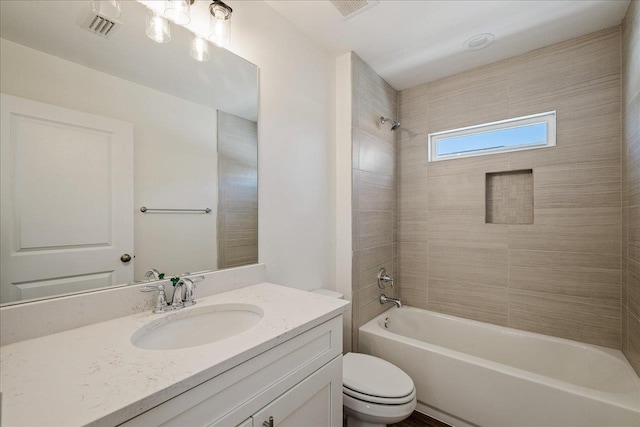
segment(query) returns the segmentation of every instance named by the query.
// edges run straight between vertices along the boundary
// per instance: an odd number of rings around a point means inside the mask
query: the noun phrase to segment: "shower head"
[[[391,127],[390,130],[393,131],[394,131],[400,127],[400,123],[395,121],[395,120],[383,117],[380,117],[380,120],[381,124],[386,124],[384,123],[390,122],[391,123]]]

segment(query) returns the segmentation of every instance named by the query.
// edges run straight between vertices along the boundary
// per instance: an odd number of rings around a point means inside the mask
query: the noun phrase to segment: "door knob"
[[[264,421],[263,423],[263,427],[274,427],[274,421],[273,416],[270,416],[268,421]]]
[[[131,261],[132,257],[128,254],[124,253],[126,254],[121,255],[120,259],[123,263],[127,263]]]

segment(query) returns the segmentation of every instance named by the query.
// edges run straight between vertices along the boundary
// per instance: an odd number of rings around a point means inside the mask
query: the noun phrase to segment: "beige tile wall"
[[[380,116],[396,119],[397,109],[397,92],[356,55],[352,53],[352,81],[353,93],[352,106],[353,162],[352,206],[353,212],[353,241],[352,348],[356,352],[358,347],[357,334],[360,326],[390,307],[389,305],[383,306],[378,301],[380,294],[384,293],[388,296],[397,296],[397,289],[379,290],[377,283],[377,275],[380,268],[385,267],[389,275],[397,279],[396,210],[396,132],[390,132],[390,125],[382,125],[379,120]]]
[[[402,126],[398,132],[398,266],[402,300],[407,304],[469,318],[620,349],[621,345],[621,184],[621,31],[616,27],[548,47],[400,92],[397,102]],[[427,137],[428,133],[543,112],[557,110],[557,147],[427,163]],[[533,224],[485,224],[485,178],[487,173],[533,169]],[[640,209],[629,208],[627,218],[640,218]],[[629,233],[629,254],[633,244],[640,242]]]
[[[623,330],[622,343],[623,351],[640,376],[640,2],[633,0],[622,25],[622,38],[623,44],[622,53],[623,123],[622,150],[623,186],[622,275],[622,310]]]
[[[258,211],[257,166],[257,123],[222,111],[218,111],[218,186],[219,196],[217,224],[218,256],[218,269],[258,263]]]

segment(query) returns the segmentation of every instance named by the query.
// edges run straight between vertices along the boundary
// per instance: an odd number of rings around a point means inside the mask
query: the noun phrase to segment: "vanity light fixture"
[[[191,5],[196,1],[194,0],[165,0],[165,4],[164,15],[170,20],[174,22],[179,25],[185,25],[189,24],[191,20],[190,15],[190,9]]]
[[[190,54],[195,60],[203,62],[211,59],[209,42],[210,41],[221,47],[227,47],[230,43],[230,21],[233,9],[220,0],[213,0],[209,7],[210,17],[208,39],[196,34],[192,38],[190,45]],[[149,38],[159,43],[166,43],[171,40],[170,21],[182,26],[187,26],[191,22],[190,9],[196,0],[164,0],[164,13],[149,7],[146,22],[146,33]],[[102,1],[92,0],[92,8],[94,3],[114,3],[119,6],[119,0],[106,0]]]
[[[165,17],[161,16],[156,12],[150,9],[148,11],[146,23],[146,33],[149,38],[159,43],[165,43],[170,41],[171,39],[170,29],[168,20]]]
[[[203,38],[198,36],[194,36],[191,42],[190,55],[196,60],[201,62],[208,61],[210,58],[209,42]]]
[[[209,35],[209,40],[221,47],[227,47],[230,43],[230,21],[232,13],[232,8],[227,5],[223,2],[219,0],[214,0],[209,7],[210,16]]]

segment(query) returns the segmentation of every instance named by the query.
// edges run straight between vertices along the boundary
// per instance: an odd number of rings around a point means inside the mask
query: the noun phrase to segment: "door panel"
[[[119,257],[125,253],[133,254],[133,126],[128,123],[3,94],[1,98],[1,195],[0,260],[2,264],[0,279],[0,302],[8,302],[105,287],[133,280],[133,262],[123,263]]]
[[[253,425],[260,427],[269,427],[269,419],[273,416],[273,427],[339,427],[342,423],[342,360],[339,356],[295,386],[253,416]]]
[[[114,281],[113,277],[113,272],[106,272],[102,273],[81,275],[59,279],[39,280],[27,282],[23,282],[15,285],[19,292],[20,300],[39,298],[50,296],[51,290],[55,289],[57,293],[69,293],[82,291],[88,288],[95,289],[110,286]]]
[[[331,394],[330,383],[325,386],[308,400],[293,411],[287,417],[277,424],[280,427],[319,426],[331,426]]]
[[[111,241],[110,165],[111,134],[107,132],[54,122],[37,117],[28,117],[16,114],[11,117],[11,141],[15,151],[14,169],[15,191],[15,219],[18,223],[19,234],[14,241],[16,252],[27,249],[62,248],[92,245],[109,245]]]

